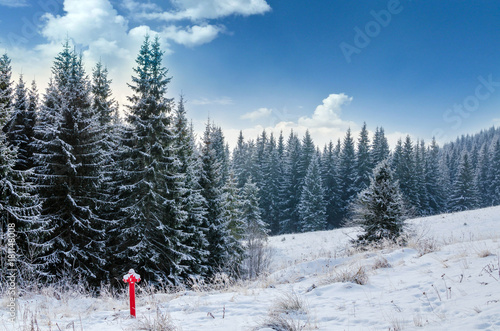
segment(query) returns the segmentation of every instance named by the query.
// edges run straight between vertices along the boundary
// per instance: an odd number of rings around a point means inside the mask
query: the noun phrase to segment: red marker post
[[[129,274],[124,275],[123,277],[123,281],[128,283],[129,285],[130,308],[130,313],[134,318],[136,317],[135,304],[135,283],[140,281],[140,277],[139,275],[135,273],[134,269],[130,269],[128,273]]]

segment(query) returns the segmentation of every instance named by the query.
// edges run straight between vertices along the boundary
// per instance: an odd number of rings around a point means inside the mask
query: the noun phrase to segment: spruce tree
[[[426,155],[425,144],[424,140],[418,141],[415,146],[415,183],[416,197],[418,200],[418,215],[427,215],[429,207],[428,204],[428,194],[426,185],[425,172],[426,171],[425,166]]]
[[[144,280],[166,283],[179,283],[186,266],[183,261],[189,258],[184,248],[185,235],[180,229],[186,216],[177,202],[180,194],[184,178],[179,172],[179,162],[175,152],[175,134],[172,128],[172,99],[166,98],[167,88],[171,78],[167,76],[168,71],[162,64],[163,51],[161,51],[158,36],[152,41],[146,36],[136,60],[132,82],[129,86],[133,93],[128,99],[129,103],[127,120],[130,125],[130,133],[126,142],[126,149],[122,158],[123,165],[120,195],[121,210],[124,214],[120,223],[111,231],[114,237],[113,254],[116,258],[114,274],[133,268],[142,275]]]
[[[240,195],[242,203],[242,218],[245,228],[245,233],[244,237],[246,254],[244,262],[244,271],[250,279],[257,277],[263,271],[265,255],[264,247],[267,240],[267,236],[268,230],[261,217],[261,211],[259,205],[259,190],[256,184],[252,182],[252,178],[249,179],[243,188]]]
[[[223,170],[222,172],[223,160],[217,155],[214,140],[221,138],[216,128],[208,122],[203,137],[200,156],[201,158],[201,175],[200,179],[201,193],[206,202],[206,223],[202,226],[207,229],[208,253],[209,251],[208,264],[208,275],[213,275],[220,271],[231,271],[232,263],[238,259],[238,250],[233,250],[234,241],[231,237],[231,234],[228,223],[231,219],[224,208],[222,180]]]
[[[232,237],[237,240],[243,240],[245,233],[245,224],[242,218],[242,202],[240,198],[240,193],[241,189],[238,188],[236,178],[232,172],[230,171],[228,179],[222,190],[223,217],[226,221],[228,225],[228,228]]]
[[[489,150],[485,142],[480,150],[478,158],[478,165],[476,171],[476,185],[478,189],[478,195],[480,207],[487,207],[492,205],[493,201],[493,197],[490,191],[491,186],[490,177],[490,155]]]
[[[276,201],[277,219],[272,221],[271,228],[272,234],[279,234],[284,232],[282,226],[284,221],[287,217],[285,209],[288,197],[285,192],[283,188],[287,187],[283,184],[287,182],[287,176],[285,163],[286,159],[285,158],[286,146],[284,137],[281,131],[277,141],[276,151],[276,155],[275,155],[278,159],[278,177],[276,180],[278,189],[278,193],[276,196]]]
[[[35,251],[40,225],[38,216],[39,212],[39,207],[37,196],[33,194],[32,187],[28,177],[29,173],[15,169],[18,159],[18,148],[10,144],[4,131],[0,129],[0,282],[7,283],[7,276],[11,274],[11,270],[16,270],[17,284],[29,285],[30,278],[39,268],[39,262],[32,253]],[[10,60],[6,54],[0,57],[0,128],[7,128],[7,122],[11,119],[13,103]],[[10,258],[13,254],[16,258],[14,263]],[[11,241],[15,238],[15,242]]]
[[[3,54],[0,58],[0,114],[2,117],[2,122],[0,128],[4,132],[8,131],[7,125],[12,113],[13,95],[13,91],[11,79],[12,74],[11,61],[7,54]]]
[[[183,221],[180,228],[184,234],[182,243],[186,251],[187,258],[182,263],[187,266],[184,271],[186,277],[205,276],[208,271],[208,242],[206,238],[208,229],[205,227],[206,223],[206,201],[201,194],[200,177],[200,169],[201,167],[198,152],[195,146],[195,139],[192,127],[187,123],[186,112],[184,105],[184,98],[181,96],[177,107],[175,113],[173,126],[175,135],[175,149],[179,163],[179,173],[183,175],[185,179],[180,194],[177,198],[183,212]]]
[[[390,151],[383,127],[378,128],[377,126],[374,136],[371,151],[370,150],[371,157],[371,161],[374,167],[379,163],[389,157]]]
[[[372,166],[370,156],[368,132],[366,128],[366,123],[364,123],[358,139],[357,149],[356,156],[356,177],[355,184],[356,192],[359,192],[363,190],[368,186],[370,182],[370,178],[372,171]]]
[[[264,163],[263,176],[263,185],[260,189],[260,203],[263,221],[268,225],[271,234],[279,234],[280,203],[279,198],[281,182],[283,174],[282,173],[282,165],[275,139],[272,133],[266,146],[266,159]]]
[[[325,230],[327,225],[326,204],[324,200],[324,189],[321,176],[319,160],[318,156],[314,156],[308,168],[304,183],[298,209],[300,218],[301,232],[307,232],[312,231]]]
[[[34,127],[36,120],[37,97],[32,94],[37,92],[29,92],[25,85],[22,75],[21,76],[14,92],[14,101],[12,105],[12,111],[10,119],[6,124],[5,129],[9,143],[17,148],[17,158],[15,168],[17,170],[27,170],[33,168],[33,152],[31,144],[33,142],[34,134]]]
[[[352,206],[353,210],[353,218],[350,224],[360,226],[363,232],[357,239],[358,243],[365,244],[371,242],[378,242],[384,239],[395,240],[400,236],[403,230],[405,217],[405,212],[403,200],[397,180],[394,179],[392,171],[387,160],[381,162],[374,170],[370,185],[367,189],[359,193]]]
[[[237,142],[237,144],[233,151],[232,156],[232,170],[237,179],[238,185],[239,188],[243,187],[247,179],[250,175],[248,171],[247,163],[249,162],[249,155],[248,144],[245,142],[242,131],[240,131]]]
[[[349,206],[356,194],[355,182],[356,178],[356,169],[355,148],[350,128],[348,130],[342,144],[342,149],[340,155],[338,172],[340,181],[339,185],[340,189],[341,211],[341,215],[342,219],[346,218],[349,213]]]
[[[425,161],[425,184],[427,195],[427,204],[426,202],[427,209],[426,214],[433,215],[444,212],[446,205],[446,199],[444,195],[444,189],[443,176],[440,165],[440,151],[435,139],[434,137],[427,151]]]
[[[306,130],[305,134],[302,140],[301,149],[301,154],[299,160],[298,171],[300,180],[302,185],[304,184],[304,180],[306,176],[309,166],[314,156],[315,152],[315,148],[313,140],[308,130]]]
[[[336,228],[341,226],[341,221],[340,210],[341,206],[340,202],[339,181],[337,170],[338,164],[338,156],[336,156],[335,149],[332,141],[330,141],[328,145],[326,145],[321,157],[322,179],[324,190],[324,199],[326,206],[327,224],[328,228]]]
[[[493,205],[500,205],[500,139],[497,139],[494,143],[491,156],[489,176],[489,187],[488,191],[490,195],[491,203]]]
[[[452,194],[450,198],[450,211],[462,211],[477,208],[477,189],[474,179],[474,174],[468,153],[464,153],[461,160],[455,182],[453,183]]]
[[[53,80],[49,85],[35,130],[35,139],[33,143],[36,149],[37,164],[35,170],[37,188],[42,204],[42,220],[44,224],[44,252],[41,258],[45,264],[45,275],[48,280],[63,277],[82,277],[94,286],[107,277],[107,272],[103,267],[105,262],[104,249],[104,232],[103,225],[96,212],[100,205],[95,196],[101,180],[100,169],[102,158],[99,148],[101,137],[96,115],[91,106],[89,82],[84,70],[81,56],[71,51],[68,40],[55,59],[52,70]]]
[[[412,213],[417,215],[420,207],[420,200],[418,196],[416,176],[415,172],[416,168],[415,163],[415,151],[410,136],[407,136],[403,144],[399,140],[394,152],[392,164],[395,172],[395,177],[398,181],[404,198],[408,206],[412,208]]]
[[[299,217],[297,207],[300,199],[301,183],[301,179],[299,173],[299,165],[301,154],[301,143],[297,136],[292,132],[291,132],[287,141],[286,150],[284,157],[284,177],[281,190],[282,216],[280,220],[281,233],[291,233],[298,232],[300,227]]]
[[[118,190],[119,184],[118,180],[120,170],[118,157],[122,154],[122,145],[119,137],[123,133],[120,125],[117,120],[118,116],[118,105],[112,96],[111,85],[112,81],[108,77],[108,72],[101,62],[98,62],[94,68],[92,73],[91,88],[92,107],[98,122],[99,133],[101,137],[99,144],[99,149],[102,156],[101,167],[102,180],[98,195],[101,202],[101,206],[99,210],[99,216],[107,221],[107,227],[120,220],[117,202]]]

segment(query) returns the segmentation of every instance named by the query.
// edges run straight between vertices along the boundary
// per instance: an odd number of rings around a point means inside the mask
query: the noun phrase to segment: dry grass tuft
[[[335,270],[333,277],[330,278],[330,283],[340,282],[345,283],[351,282],[360,285],[364,285],[368,283],[368,275],[365,268],[362,265],[356,268],[350,269]]]
[[[293,313],[307,314],[308,310],[305,300],[300,297],[294,292],[286,293],[279,297],[274,303],[272,309],[273,313],[281,314],[282,313],[288,314]]]
[[[156,315],[152,317],[144,317],[139,320],[140,325],[139,326],[139,330],[158,331],[177,331],[178,329],[173,323],[171,318],[168,313],[162,313],[157,307],[156,311]]]
[[[276,299],[274,303],[269,310],[268,317],[253,330],[258,330],[262,328],[270,328],[277,331],[294,331],[311,330],[315,328],[310,323],[308,306],[305,300],[292,291],[292,292],[284,294]]]
[[[481,250],[477,253],[478,257],[483,258],[493,255],[490,250],[486,249],[482,249],[484,250]]]
[[[381,256],[380,257],[376,259],[372,267],[373,270],[385,268],[390,268],[391,266],[387,259],[385,257]]]

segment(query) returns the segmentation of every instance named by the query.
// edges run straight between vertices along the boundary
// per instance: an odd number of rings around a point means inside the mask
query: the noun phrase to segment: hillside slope
[[[219,287],[210,291],[199,290],[168,293],[143,289],[137,300],[137,320],[129,319],[128,300],[123,294],[119,299],[108,296],[93,298],[70,291],[60,293],[53,289],[46,289],[39,294],[29,294],[19,299],[18,322],[14,325],[8,322],[7,309],[8,297],[1,298],[0,330],[30,330],[31,324],[41,330],[135,330],[152,328],[156,322],[163,326],[157,329],[165,330],[167,324],[184,331],[237,330],[274,330],[279,325],[291,325],[300,330],[500,330],[500,271],[500,206],[486,209],[414,219],[408,222],[414,235],[403,248],[394,246],[360,252],[349,247],[349,238],[355,235],[355,229],[346,229],[272,237],[269,243],[272,258],[268,275],[254,282],[225,285],[223,277],[218,282]]]

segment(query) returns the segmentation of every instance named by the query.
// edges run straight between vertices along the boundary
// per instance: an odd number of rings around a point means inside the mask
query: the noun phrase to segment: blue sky
[[[169,1],[57,0],[0,0],[0,46],[12,59],[15,76],[22,72],[27,80],[36,79],[42,92],[45,88],[54,56],[61,48],[62,42],[68,35],[83,52],[89,70],[99,58],[109,67],[116,98],[124,105],[135,57],[145,33],[160,35],[166,55],[165,65],[173,77],[169,93],[174,98],[182,92],[188,101],[187,107],[196,129],[201,132],[208,116],[225,130],[227,140],[231,143],[242,129],[246,138],[254,138],[262,130],[288,133],[291,128],[300,134],[309,129],[316,143],[320,145],[343,136],[349,126],[356,133],[365,120],[370,131],[382,125],[392,142],[406,134],[429,141],[434,134],[443,143],[463,133],[473,133],[500,123],[500,3],[496,1],[460,1],[444,0],[424,1],[396,0],[382,1],[366,0],[336,1],[314,0],[173,0]]]

